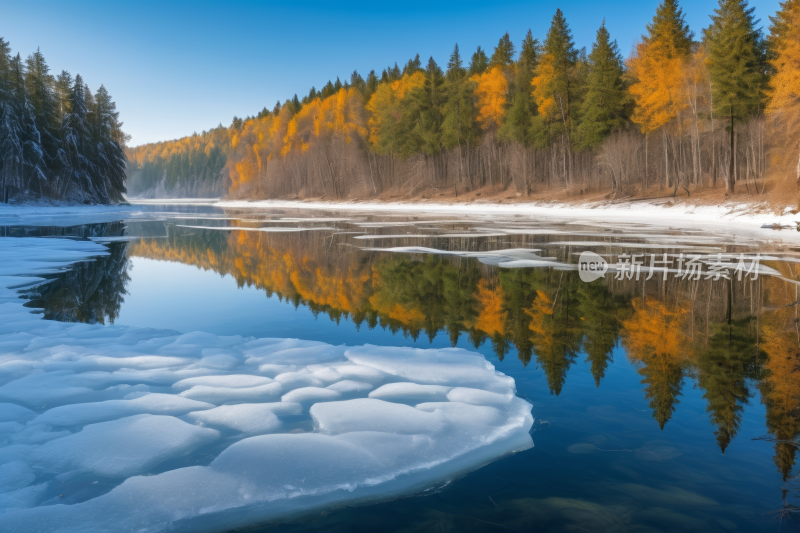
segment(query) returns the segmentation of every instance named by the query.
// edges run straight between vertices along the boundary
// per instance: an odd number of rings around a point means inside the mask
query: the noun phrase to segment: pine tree
[[[56,104],[57,121],[59,125],[63,122],[64,116],[71,112],[70,103],[70,97],[71,91],[74,81],[70,73],[65,70],[63,70],[56,78],[54,84],[54,88]]]
[[[651,23],[646,26],[648,34],[644,38],[645,43],[653,46],[666,48],[666,57],[682,57],[689,54],[693,37],[681,8],[679,6],[677,0],[664,0],[657,8],[656,13]]]
[[[40,135],[43,150],[44,166],[49,170],[56,160],[59,142],[58,137],[58,131],[60,124],[56,106],[56,100],[54,92],[54,79],[49,73],[49,68],[43,55],[37,48],[37,52],[29,56],[26,61],[25,84],[35,118],[36,127]]]
[[[589,67],[586,96],[581,109],[581,122],[578,128],[578,147],[583,148],[592,148],[598,146],[613,130],[621,128],[625,124],[628,105],[627,91],[623,79],[623,64],[616,41],[611,40],[604,21],[599,29],[588,61]]]
[[[552,21],[542,48],[543,55],[540,59],[536,74],[532,82],[534,98],[543,121],[547,122],[550,139],[560,139],[562,147],[562,165],[564,173],[564,185],[568,186],[572,173],[572,153],[573,107],[578,107],[579,103],[577,99],[578,89],[574,79],[578,53],[574,46],[570,29],[561,10],[557,9]]]
[[[441,136],[442,112],[445,101],[444,88],[444,73],[431,56],[425,70],[425,82],[420,94],[422,98],[420,105],[420,119],[418,129],[418,134],[421,138],[422,150],[427,154],[432,155],[438,153],[441,149]]]
[[[378,83],[378,79],[374,70],[371,70],[368,75],[363,93],[365,101],[368,101],[371,96],[377,89]]]
[[[714,101],[714,110],[715,114],[729,117],[731,153],[727,188],[730,193],[735,193],[735,159],[733,155],[735,142],[735,122],[744,120],[759,109],[761,102],[764,83],[764,77],[761,63],[760,44],[761,36],[753,17],[754,7],[748,7],[747,0],[721,0],[712,17],[712,25],[704,31],[704,36],[708,44],[712,93]]]
[[[96,186],[98,190],[105,190],[109,200],[113,202],[119,202],[124,200],[122,194],[126,192],[125,180],[126,158],[124,149],[126,141],[125,135],[122,131],[122,124],[119,120],[119,113],[107,90],[101,85],[94,99],[94,108],[92,129],[93,137],[93,144],[95,148],[94,166],[97,170],[97,180],[102,180],[103,187]]]
[[[479,45],[476,51],[472,56],[468,71],[470,76],[478,74],[483,74],[487,70],[489,63],[488,59],[485,52]]]
[[[531,30],[529,29],[522,43],[518,63],[520,66],[524,66],[532,72],[535,72],[538,64],[539,56],[541,52],[540,48],[540,44],[538,40],[533,38]]]
[[[535,113],[535,104],[530,90],[534,72],[538,63],[539,47],[539,42],[532,37],[532,32],[529,30],[522,44],[516,70],[516,76],[510,108],[507,113],[505,121],[499,132],[500,138],[506,140],[514,140],[526,147],[530,146],[532,139],[532,120]]]
[[[73,185],[77,185],[78,191],[71,196],[84,202],[95,196],[91,181],[91,177],[93,173],[92,162],[87,156],[90,150],[91,134],[87,121],[88,111],[85,98],[85,87],[81,75],[76,75],[74,81],[69,100],[70,112],[65,115],[60,131],[63,169],[63,183],[60,193],[60,198],[65,198]]]
[[[299,100],[297,94],[295,93],[291,101],[291,105],[292,113],[293,115],[299,113],[302,108],[302,104]],[[341,84],[337,76],[337,83],[339,83],[340,87],[338,88],[341,88]]]
[[[323,100],[335,94],[336,90],[332,82],[329,79],[320,92],[320,96]]]
[[[366,83],[362,76],[358,72],[357,70],[354,70],[350,78],[349,84],[357,89],[363,94],[366,87]]]
[[[553,75],[546,79],[542,79],[543,85],[540,89],[537,85],[537,92],[547,98],[552,98],[551,113],[563,122],[569,123],[572,101],[577,89],[572,82],[572,71],[578,59],[578,52],[574,46],[571,31],[561,10],[557,9],[550,26],[543,47],[543,52],[547,57]],[[541,108],[540,113],[546,114]]]
[[[500,39],[497,46],[495,48],[488,66],[490,68],[497,66],[506,67],[512,64],[515,53],[515,48],[513,42],[511,41],[508,31]]]
[[[12,58],[9,45],[0,38],[0,162],[2,173],[2,182],[0,182],[0,199],[7,204],[12,189],[22,189],[24,156],[23,152],[24,138],[23,126],[20,120],[20,90],[24,100],[24,86],[18,58]]]
[[[474,83],[469,80],[468,75],[463,66],[458,44],[456,44],[449,58],[444,87],[447,97],[443,113],[441,141],[443,146],[449,149],[458,147],[459,165],[458,170],[459,182],[463,183],[469,176],[469,168],[465,165],[463,152],[475,144],[477,138],[476,129],[476,112],[474,107],[473,98]],[[476,56],[481,56],[482,52],[479,47],[473,58],[472,66],[476,66]],[[487,59],[483,53],[483,60]]]

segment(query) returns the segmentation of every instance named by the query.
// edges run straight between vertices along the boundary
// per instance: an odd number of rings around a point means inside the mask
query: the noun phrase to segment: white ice
[[[46,321],[22,307],[15,288],[44,281],[40,276],[106,252],[103,245],[85,240],[0,238],[0,387],[0,530],[18,533],[68,531],[223,531],[330,505],[378,499],[421,490],[503,456],[531,447],[531,405],[516,396],[514,380],[498,372],[482,355],[458,349],[427,350],[374,346],[348,347],[291,339],[258,339]],[[87,493],[86,486],[107,488]]]

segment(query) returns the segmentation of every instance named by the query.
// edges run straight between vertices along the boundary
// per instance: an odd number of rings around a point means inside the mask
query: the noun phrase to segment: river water
[[[781,240],[766,241],[761,234],[585,220],[538,220],[523,216],[463,216],[454,214],[354,212],[267,208],[226,210],[207,206],[143,206],[145,213],[96,224],[6,225],[4,235],[94,239],[105,243],[111,254],[89,263],[77,263],[44,284],[21,291],[27,310],[47,320],[109,324],[248,337],[291,337],[336,345],[433,348],[457,347],[479,353],[516,383],[517,396],[533,404],[532,448],[499,459],[418,492],[373,503],[317,509],[254,527],[259,531],[773,531],[793,529],[798,495],[796,456],[800,426],[800,326],[798,320],[798,250]],[[590,282],[582,280],[578,267],[584,251],[594,252],[611,266],[605,276]]]

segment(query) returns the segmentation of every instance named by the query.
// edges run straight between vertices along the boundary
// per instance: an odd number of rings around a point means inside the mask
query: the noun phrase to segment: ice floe
[[[75,531],[222,531],[328,505],[380,499],[425,488],[500,457],[531,447],[531,405],[516,396],[514,380],[500,373],[481,355],[458,349],[427,350],[373,346],[349,347],[292,339],[259,339],[45,321],[23,309],[14,287],[45,281],[41,276],[105,252],[103,245],[89,241],[0,238],[0,254],[5,260],[0,268],[0,530],[18,532]]]

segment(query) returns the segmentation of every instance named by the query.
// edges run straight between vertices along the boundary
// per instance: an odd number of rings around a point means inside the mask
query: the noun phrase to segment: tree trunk
[[[669,182],[670,184],[669,175],[669,163],[668,154],[667,137],[666,126],[663,131],[663,137],[662,135],[663,141],[664,152],[665,168],[665,188],[669,189]]]
[[[799,185],[800,183],[800,154],[799,152],[798,162],[796,170],[796,180]],[[800,143],[798,143],[799,144],[800,146]]]
[[[730,106],[730,142],[731,154],[729,164],[729,174],[728,178],[727,189],[731,194],[735,194],[735,177],[734,173],[735,169],[735,144],[734,121],[732,106]]]

